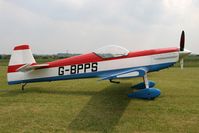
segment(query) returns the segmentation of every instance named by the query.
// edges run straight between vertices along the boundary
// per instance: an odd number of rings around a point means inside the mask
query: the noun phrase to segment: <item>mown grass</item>
[[[151,101],[135,99],[128,99],[127,94],[131,92],[130,86],[142,81],[142,78],[123,80],[121,84],[111,84],[107,81],[97,81],[97,79],[72,80],[64,81],[28,84],[24,92],[21,91],[21,85],[8,86],[6,82],[6,67],[1,65],[0,70],[0,132],[65,132],[114,132],[145,133],[172,133],[176,132],[181,133],[197,133],[199,129],[199,67],[191,67],[181,70],[178,68],[173,68],[149,74],[149,79],[157,82],[156,87],[160,89],[162,93],[157,99]]]

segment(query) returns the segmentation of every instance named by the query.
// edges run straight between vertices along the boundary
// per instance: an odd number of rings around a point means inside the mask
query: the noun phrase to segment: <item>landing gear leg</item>
[[[149,82],[147,76],[147,74],[145,74],[143,78],[144,84],[145,82],[145,87],[148,88],[149,88]]]
[[[23,85],[22,83],[22,88],[21,88],[23,92],[24,90],[24,89],[27,84],[28,83],[24,83]]]

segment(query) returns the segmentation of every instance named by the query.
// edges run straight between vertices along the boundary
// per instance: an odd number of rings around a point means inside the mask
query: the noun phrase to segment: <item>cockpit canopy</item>
[[[128,50],[122,47],[115,45],[110,45],[103,47],[94,51],[95,54],[103,58],[113,58],[118,57],[127,56],[129,52]]]

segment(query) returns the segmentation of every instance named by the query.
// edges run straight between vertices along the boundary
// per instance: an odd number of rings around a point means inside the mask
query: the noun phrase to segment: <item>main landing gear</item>
[[[147,74],[145,74],[143,78],[143,80],[144,82],[138,84],[132,87],[133,88],[139,89],[138,90],[130,94],[128,94],[128,97],[132,98],[147,99],[154,99],[160,95],[160,90],[152,87],[156,86],[155,85],[155,82],[151,81],[148,81]]]

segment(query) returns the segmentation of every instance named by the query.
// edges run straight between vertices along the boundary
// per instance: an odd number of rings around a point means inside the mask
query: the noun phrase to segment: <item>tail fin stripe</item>
[[[13,49],[16,50],[23,50],[30,49],[29,45],[19,45],[21,46],[17,46]]]
[[[8,68],[7,72],[9,73],[16,72],[16,70],[24,65],[25,64],[22,64],[18,65],[14,65],[8,66]]]

